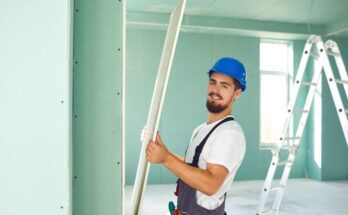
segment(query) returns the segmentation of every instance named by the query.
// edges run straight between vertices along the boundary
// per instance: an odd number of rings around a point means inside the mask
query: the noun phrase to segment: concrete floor
[[[278,215],[348,215],[348,181],[320,182],[307,179],[291,179],[288,182],[283,200]],[[226,211],[228,215],[255,215],[257,211],[260,194],[264,181],[235,181],[227,195],[226,204]],[[173,200],[176,204],[176,199],[173,193],[175,189],[175,185],[148,185],[145,192],[143,200],[143,206],[141,215],[169,215],[168,208],[168,202]],[[126,211],[130,211],[129,210],[133,186],[126,186],[126,197],[125,201]]]

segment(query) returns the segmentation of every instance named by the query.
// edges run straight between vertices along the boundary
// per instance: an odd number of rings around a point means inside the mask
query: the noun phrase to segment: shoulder
[[[237,121],[233,120],[234,121],[230,121],[223,124],[216,129],[216,135],[243,135],[244,137],[244,133],[242,128]]]
[[[194,132],[198,130],[207,123],[202,123],[200,124],[193,130]]]
[[[237,146],[244,148],[245,146],[245,138],[244,133],[242,128],[237,121],[230,121],[225,123],[220,126],[213,132],[212,136],[211,141],[216,143],[221,142],[221,144],[223,144]]]

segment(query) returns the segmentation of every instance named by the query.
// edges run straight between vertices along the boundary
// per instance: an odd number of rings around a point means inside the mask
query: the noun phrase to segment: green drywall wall
[[[73,97],[74,101],[73,110],[73,171],[74,175],[73,186],[73,215],[91,215],[102,214],[114,215],[122,213],[122,97],[122,78],[123,26],[123,1],[105,0],[98,1],[86,0],[75,0],[74,29],[74,90]]]
[[[1,28],[0,39],[0,168],[0,215],[7,215],[58,215],[71,215],[72,203],[72,181],[71,118],[72,94],[71,84],[72,78],[72,14],[72,0],[43,0],[29,1],[25,0],[11,1],[0,1],[0,24]]]
[[[177,49],[175,54],[171,76],[169,80],[167,93],[164,103],[161,121],[159,130],[168,148],[175,153],[183,155],[190,138],[192,130],[199,124],[205,121],[207,117],[205,105],[207,81],[208,81],[206,73],[216,59],[222,56],[233,56],[241,60],[246,66],[248,73],[248,86],[247,90],[235,105],[233,112],[245,133],[247,144],[247,152],[243,163],[236,176],[236,180],[259,179],[264,179],[266,175],[271,158],[270,151],[259,151],[259,88],[259,38],[225,35],[205,34],[185,32],[180,32]],[[127,28],[127,73],[126,84],[127,89],[126,108],[126,183],[133,185],[141,146],[140,139],[140,133],[146,121],[165,35],[165,31],[133,28]],[[163,183],[174,183],[176,178],[161,165],[151,165],[148,183],[152,184]],[[305,138],[299,150],[291,176],[296,177],[305,177],[306,142],[307,138]],[[295,54],[297,56],[302,54],[303,42],[295,42]],[[299,59],[295,58],[294,63],[294,70],[298,67]]]
[[[343,134],[341,125],[339,121],[330,90],[325,76],[323,78],[322,101],[322,180],[348,180],[348,146],[346,142]],[[334,41],[336,41],[340,49],[346,68],[348,68],[348,41],[343,39],[333,38]],[[342,92],[342,86],[338,85],[340,91],[341,89],[341,96],[344,96],[342,100],[345,108],[348,109],[348,102],[345,95]],[[339,79],[339,76],[335,62],[333,59],[330,59],[334,69],[335,77]]]

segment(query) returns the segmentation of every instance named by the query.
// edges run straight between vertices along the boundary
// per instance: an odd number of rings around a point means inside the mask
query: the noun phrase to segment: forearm
[[[174,174],[183,181],[191,187],[207,195],[212,195],[218,190],[221,185],[214,177],[209,171],[200,169],[189,165],[182,160],[177,156],[171,153],[170,153],[166,160],[163,164]]]
[[[180,161],[183,162],[185,161],[185,158],[181,156],[177,155],[173,153],[170,154],[172,155]]]
[[[170,171],[191,187],[207,195],[211,195],[215,193],[220,187],[224,181],[229,171],[224,167],[219,165],[207,163],[206,170],[204,170],[191,166],[183,161],[185,159],[179,156],[175,155],[167,150],[161,139],[159,134],[157,133],[156,142],[150,141],[147,146],[146,153],[146,159],[152,163],[161,163],[167,167]]]

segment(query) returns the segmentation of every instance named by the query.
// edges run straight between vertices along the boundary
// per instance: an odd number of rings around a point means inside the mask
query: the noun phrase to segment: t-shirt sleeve
[[[217,164],[224,166],[231,172],[238,168],[242,161],[245,153],[245,141],[243,133],[236,130],[226,130],[218,133],[213,140],[209,146],[208,153],[207,152],[206,163]]]

